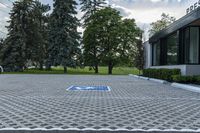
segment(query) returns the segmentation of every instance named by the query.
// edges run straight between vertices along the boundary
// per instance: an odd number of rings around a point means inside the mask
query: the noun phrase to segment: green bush
[[[200,76],[197,76],[195,77],[196,79],[195,83],[198,84],[200,84]]]
[[[200,76],[186,76],[174,75],[173,78],[174,83],[175,82],[187,84],[200,84]]]
[[[144,71],[143,69],[143,74],[146,78],[147,77],[153,78],[166,80],[168,81],[172,81],[173,79],[173,77],[171,76],[176,75],[181,75],[181,70],[179,69],[145,69]]]
[[[179,75],[175,75],[174,74],[173,79],[174,82],[183,83],[189,84],[190,83],[196,83],[197,81],[197,77],[193,76],[183,76]]]

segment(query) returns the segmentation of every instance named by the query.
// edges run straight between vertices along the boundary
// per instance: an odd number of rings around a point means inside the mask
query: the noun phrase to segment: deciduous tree
[[[136,52],[135,50],[133,58],[134,60],[134,65],[139,71],[139,73],[142,69],[143,71],[144,65],[144,47],[142,41],[142,32],[141,30],[138,34],[139,37],[137,38],[136,45]]]
[[[104,7],[106,3],[105,0],[80,0],[82,7],[81,6],[81,11],[85,13],[84,14],[82,18],[83,22],[83,26],[85,29],[83,36],[83,44],[84,52],[83,50],[84,59],[84,63],[85,65],[89,65],[91,67],[95,70],[95,73],[97,73],[99,72],[98,68],[100,61],[100,50],[97,42],[98,42],[97,38],[98,34],[95,30],[96,27],[95,26],[94,22],[98,21],[96,17],[92,17],[96,12]]]
[[[98,51],[98,60],[96,60],[97,62],[101,61],[107,64],[108,66],[108,73],[111,74],[112,74],[112,70],[114,66],[116,61],[119,56],[117,53],[117,51],[120,39],[119,36],[120,22],[122,17],[120,16],[118,11],[110,7],[106,7],[106,8],[100,10],[91,16],[91,21],[88,27],[87,27],[90,32],[90,35],[95,32],[95,36],[94,34],[91,39],[89,36],[88,37],[89,40],[90,38],[92,42],[93,40],[93,46],[95,46]],[[93,58],[92,61],[95,61]],[[88,45],[88,47],[90,46],[92,45]]]
[[[154,35],[156,32],[160,31],[165,28],[169,25],[175,21],[176,21],[176,18],[174,17],[172,17],[168,14],[162,13],[161,18],[161,19],[157,21],[150,24],[151,25],[151,29],[149,30],[150,36]]]
[[[120,43],[118,47],[118,50],[120,54],[120,59],[119,61],[120,65],[124,65],[133,66],[133,59],[134,55],[137,51],[137,43],[139,36],[139,34],[141,31],[137,26],[134,19],[124,19],[121,24],[120,33]]]

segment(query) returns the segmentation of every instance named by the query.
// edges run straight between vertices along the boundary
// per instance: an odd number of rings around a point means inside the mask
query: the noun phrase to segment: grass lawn
[[[63,69],[62,67],[55,67],[54,69],[53,67],[51,71],[50,71],[34,69],[25,70],[24,72],[6,72],[2,74],[64,74]],[[114,68],[113,69],[113,75],[122,75],[135,74],[139,74],[139,73],[138,69],[130,67],[116,67]],[[94,70],[89,71],[89,67],[85,67],[84,69],[78,68],[74,69],[76,68],[68,68],[68,72],[67,74],[85,75],[95,75]],[[108,71],[107,67],[99,67],[99,74],[97,75],[107,75]]]

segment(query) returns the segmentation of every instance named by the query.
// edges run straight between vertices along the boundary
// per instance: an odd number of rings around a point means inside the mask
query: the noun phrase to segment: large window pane
[[[170,65],[174,65],[178,64],[178,48],[177,37],[177,33],[174,33],[174,34],[168,37],[167,38],[167,64]]]
[[[153,43],[153,65],[156,66],[160,65],[160,44],[159,43],[155,43],[154,45]]]
[[[185,63],[190,63],[189,54],[190,40],[190,28],[186,28],[184,32],[184,38],[185,52]]]
[[[199,62],[199,28],[197,27],[191,27],[189,32],[190,34],[190,36],[189,43],[186,43],[185,46],[185,62],[191,64],[198,64]]]

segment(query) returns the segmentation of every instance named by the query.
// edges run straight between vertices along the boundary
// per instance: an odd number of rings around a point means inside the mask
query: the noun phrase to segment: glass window
[[[177,33],[174,33],[174,34],[168,37],[167,38],[167,65],[174,65],[178,64],[178,48],[177,37]]]
[[[160,65],[160,44],[159,43],[155,43],[154,45],[153,43],[153,65],[156,66]]]
[[[184,38],[185,52],[185,63],[189,63],[190,62],[189,59],[189,50],[188,49],[190,45],[190,28],[186,28],[184,32]]]
[[[198,64],[199,62],[199,27],[191,27],[189,31],[188,32],[190,35],[189,41],[188,42],[190,43],[185,43],[185,63],[192,64]],[[186,37],[189,36],[189,34],[188,36],[186,31],[185,35],[186,33]]]

